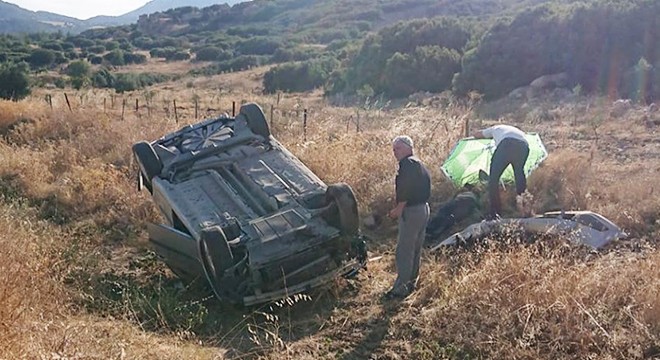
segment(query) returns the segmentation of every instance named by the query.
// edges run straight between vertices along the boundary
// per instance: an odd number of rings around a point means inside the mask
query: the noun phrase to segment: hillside
[[[166,0],[152,0],[137,9],[119,16],[99,16],[84,20],[42,11],[30,11],[10,3],[0,1],[0,34],[47,32],[65,32],[78,33],[90,28],[124,25],[135,23],[141,15],[166,11],[170,9],[181,7],[196,7],[201,8],[217,4],[227,4],[232,5],[242,0],[186,0],[182,1]]]
[[[37,12],[30,11],[13,4],[2,1],[0,1],[0,33],[11,33],[46,32],[63,31],[80,32],[83,28],[80,20],[73,18],[46,12],[41,11]]]
[[[151,0],[144,5],[137,9],[120,16],[99,16],[88,19],[83,22],[84,26],[88,28],[102,26],[117,26],[135,23],[141,15],[145,15],[165,11],[176,8],[191,7],[202,8],[218,4],[222,4],[233,5],[246,0],[185,0],[181,1],[177,0]]]
[[[253,92],[265,69],[259,69],[168,83],[121,95],[101,90],[67,91],[72,110],[68,110],[63,91],[41,90],[21,102],[0,101],[0,224],[4,229],[0,236],[4,257],[0,265],[0,353],[7,358],[247,359],[505,359],[518,358],[551,359],[614,358],[651,359],[660,355],[660,275],[659,271],[660,209],[656,180],[660,162],[660,114],[656,107],[633,104],[621,111],[605,98],[581,97],[560,101],[545,99],[523,104],[470,103],[449,97],[400,107],[372,102],[359,107],[334,107],[316,93],[265,95]],[[256,308],[237,308],[220,303],[204,289],[184,286],[155,256],[149,247],[144,225],[161,219],[148,193],[135,190],[135,167],[130,148],[137,140],[153,139],[193,122],[197,103],[207,117],[231,111],[232,101],[254,101],[275,112],[271,127],[276,137],[327,183],[345,181],[357,192],[361,217],[390,209],[396,165],[391,153],[390,139],[403,132],[415,138],[420,159],[429,165],[433,179],[433,208],[455,192],[438,168],[456,140],[463,136],[466,119],[474,129],[505,119],[528,131],[538,131],[551,155],[528,180],[535,212],[556,209],[587,209],[605,215],[631,235],[601,252],[575,246],[561,238],[547,237],[529,245],[516,234],[491,242],[492,246],[452,250],[434,255],[424,251],[420,288],[402,303],[384,303],[379,300],[394,279],[393,257],[397,225],[387,220],[374,230],[363,229],[369,238],[369,268],[355,280],[340,280],[324,289],[284,302]],[[310,109],[305,138],[301,120],[294,109]],[[503,192],[506,203],[513,201],[513,191]],[[53,109],[42,99],[51,94]],[[177,115],[172,110],[172,100],[177,100]],[[354,118],[359,114],[360,132]]]

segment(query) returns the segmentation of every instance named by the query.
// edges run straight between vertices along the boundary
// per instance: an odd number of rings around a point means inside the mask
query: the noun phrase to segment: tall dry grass
[[[152,140],[194,121],[191,109],[195,97],[216,115],[231,110],[232,100],[260,102],[269,116],[270,105],[276,106],[272,130],[276,137],[327,183],[345,181],[357,192],[361,215],[386,212],[392,205],[396,164],[389,142],[397,135],[408,134],[416,141],[418,155],[433,172],[433,202],[442,201],[456,192],[438,169],[457,139],[464,136],[467,118],[476,128],[496,121],[474,118],[470,108],[451,102],[443,108],[408,107],[391,109],[372,106],[345,108],[327,105],[316,93],[267,97],[247,92],[191,87],[183,83],[163,85],[150,96],[153,112],[126,110],[122,121],[119,96],[111,108],[108,93],[91,91],[72,98],[74,111],[69,111],[59,95],[52,111],[39,96],[19,103],[0,101],[0,226],[7,229],[0,238],[7,255],[0,266],[0,355],[7,358],[77,357],[82,358],[346,358],[644,358],[660,350],[657,240],[660,233],[660,203],[654,179],[660,164],[657,136],[635,112],[622,119],[593,119],[608,113],[607,105],[556,105],[552,120],[521,122],[520,127],[540,132],[551,155],[529,180],[529,190],[534,196],[534,211],[587,209],[603,213],[631,234],[632,239],[600,254],[564,244],[561,239],[549,239],[536,246],[519,245],[515,236],[508,245],[425,257],[420,291],[398,306],[377,301],[393,280],[392,254],[395,224],[387,221],[371,238],[372,256],[384,255],[355,281],[342,282],[328,291],[315,292],[311,302],[270,310],[230,310],[189,289],[181,289],[174,278],[148,253],[143,228],[146,221],[159,221],[149,197],[136,191],[131,145],[138,140]],[[180,106],[178,124],[169,104],[175,95]],[[513,192],[502,192],[510,215]],[[308,108],[307,130],[302,124],[302,110]],[[147,92],[126,95],[129,101]]]

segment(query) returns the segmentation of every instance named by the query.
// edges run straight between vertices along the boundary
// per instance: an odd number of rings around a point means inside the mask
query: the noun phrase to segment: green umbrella
[[[441,168],[447,177],[451,179],[456,186],[461,187],[467,184],[477,184],[480,180],[479,172],[482,171],[488,174],[490,166],[491,159],[496,146],[493,139],[464,138],[457,143],[452,150],[448,158],[444,163]],[[526,177],[547,157],[547,151],[538,134],[536,133],[526,133],[525,137],[528,141],[530,150],[529,155],[524,167]],[[500,181],[509,183],[514,182],[513,166],[508,166],[502,175]]]

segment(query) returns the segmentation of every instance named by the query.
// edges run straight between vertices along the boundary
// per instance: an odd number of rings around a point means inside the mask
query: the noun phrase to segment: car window
[[[590,214],[582,214],[580,215],[575,217],[575,221],[579,223],[590,227],[596,230],[601,231],[607,231],[608,227],[598,218]]]

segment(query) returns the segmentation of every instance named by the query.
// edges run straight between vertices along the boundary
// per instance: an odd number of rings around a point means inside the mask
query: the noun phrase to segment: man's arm
[[[491,138],[492,138],[492,127],[491,127],[484,129],[474,132],[473,136],[478,139]]]
[[[396,178],[395,193],[396,198],[397,202],[396,206],[388,213],[389,217],[394,219],[400,217],[411,195],[411,192],[415,190],[412,187],[412,183],[410,163],[406,162],[401,163],[399,171]]]

